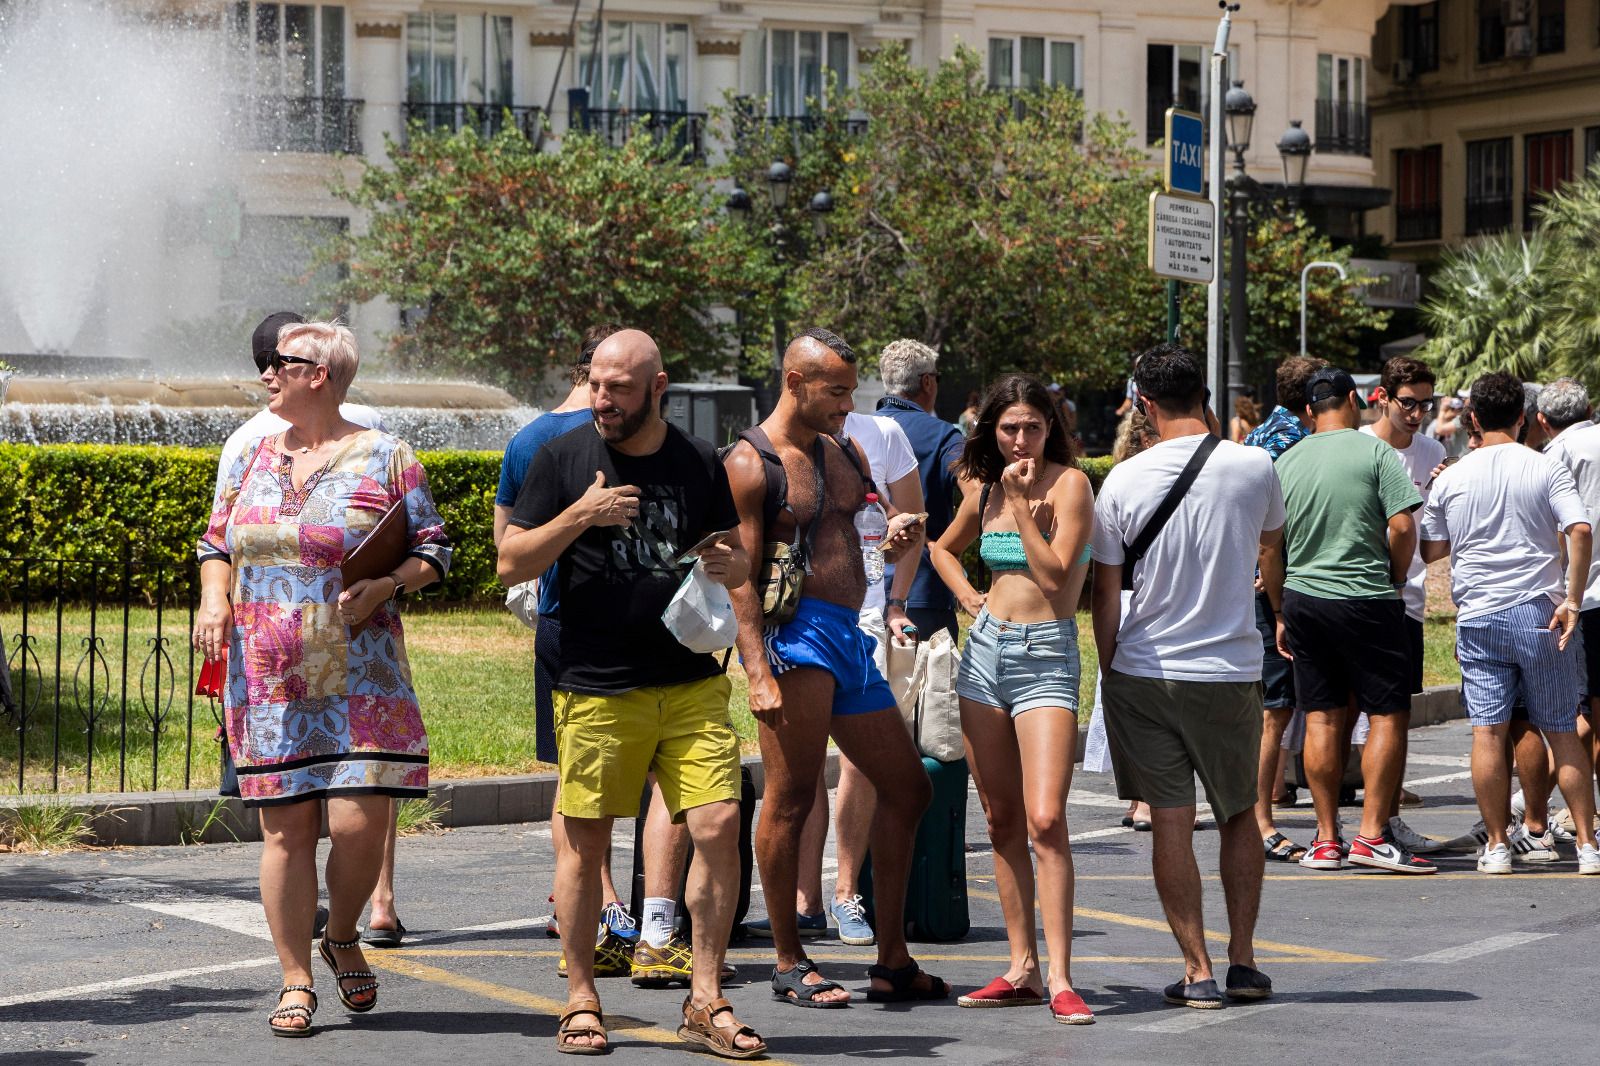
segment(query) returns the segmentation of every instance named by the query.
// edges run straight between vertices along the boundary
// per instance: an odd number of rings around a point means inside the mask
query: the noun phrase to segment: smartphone
[[[1452,455],[1447,457],[1442,461],[1442,465],[1447,467],[1454,464],[1459,461],[1460,456]],[[1430,479],[1424,487],[1430,489],[1433,485],[1437,477]]]
[[[731,528],[707,535],[679,556],[676,561],[679,566],[689,565],[697,559],[704,550],[717,543],[725,540],[735,533],[736,529]]]

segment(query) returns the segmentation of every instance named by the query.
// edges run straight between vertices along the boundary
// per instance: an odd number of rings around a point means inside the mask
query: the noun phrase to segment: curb
[[[0,804],[14,806],[59,805],[91,814],[91,843],[106,846],[146,846],[257,841],[261,838],[259,823],[237,799],[220,797],[212,790],[86,794],[67,797],[48,793],[0,797]],[[555,773],[435,782],[428,792],[439,824],[447,828],[549,821],[555,796]],[[1413,695],[1411,728],[1435,725],[1466,717],[1458,687],[1438,686]],[[759,756],[746,756],[741,763],[750,770],[758,794],[764,789],[764,767]],[[838,782],[838,753],[830,749],[825,770],[830,788]],[[1078,730],[1076,761],[1082,763],[1088,730]]]
[[[91,814],[89,843],[104,846],[155,846],[194,843],[252,842],[261,840],[259,823],[236,798],[221,798],[213,789],[131,793],[101,793],[64,796],[53,794],[26,794],[0,798],[0,805],[21,806],[57,805]],[[433,783],[428,793],[440,825],[447,828],[549,821],[555,797],[556,774],[542,773]],[[741,764],[749,769],[758,795],[764,787],[764,767],[759,756],[744,757]],[[837,751],[830,751],[824,769],[830,787],[837,784],[839,768]]]

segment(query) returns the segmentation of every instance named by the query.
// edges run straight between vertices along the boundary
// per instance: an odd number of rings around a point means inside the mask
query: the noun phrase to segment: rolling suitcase
[[[967,936],[970,926],[967,892],[965,834],[969,774],[966,760],[945,763],[924,756],[923,763],[933,787],[933,799],[917,830],[908,880],[905,913],[906,938],[919,942],[955,941]],[[859,884],[870,922],[874,922],[871,855],[863,865]]]

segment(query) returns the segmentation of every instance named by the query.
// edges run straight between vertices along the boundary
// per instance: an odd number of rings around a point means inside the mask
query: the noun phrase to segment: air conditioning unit
[[[1401,59],[1394,62],[1392,69],[1392,80],[1396,83],[1408,83],[1414,79],[1414,65],[1411,59]]]
[[[1534,53],[1534,37],[1531,27],[1524,25],[1506,26],[1505,33],[1505,53],[1508,58],[1516,58],[1531,57]]]

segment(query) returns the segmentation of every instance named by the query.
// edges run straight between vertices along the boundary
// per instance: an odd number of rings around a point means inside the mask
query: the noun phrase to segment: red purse
[[[218,698],[222,698],[226,677],[226,660],[203,660],[197,681],[196,695]]]

